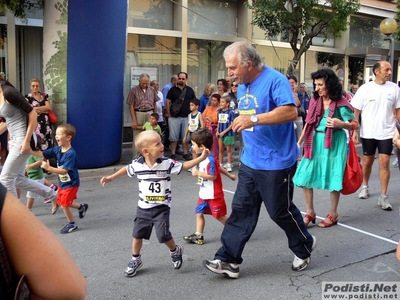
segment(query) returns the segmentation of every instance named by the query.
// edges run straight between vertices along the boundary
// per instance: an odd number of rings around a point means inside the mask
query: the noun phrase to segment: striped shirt
[[[220,133],[226,130],[232,123],[235,117],[234,113],[233,111],[228,109],[229,110],[224,111],[222,110],[218,110],[218,132],[220,132]],[[228,131],[224,136],[233,136],[234,134],[232,129]]]
[[[147,209],[161,205],[167,205],[171,208],[171,180],[170,175],[174,174],[178,175],[181,172],[183,165],[179,162],[166,157],[160,158],[151,168],[147,165],[143,156],[141,156],[131,162],[133,163],[126,166],[127,173],[129,177],[137,176],[139,188],[139,197],[138,206],[143,209]]]
[[[129,93],[126,103],[129,105],[133,105],[134,109],[139,110],[153,110],[156,103],[159,99],[157,93],[154,88],[150,86],[146,88],[146,92],[138,86],[134,86]]]

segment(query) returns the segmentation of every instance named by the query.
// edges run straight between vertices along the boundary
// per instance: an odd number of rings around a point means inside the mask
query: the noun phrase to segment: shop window
[[[188,31],[192,33],[213,34],[217,35],[236,36],[237,28],[236,29],[237,11],[237,0],[221,0],[211,1],[193,0],[189,0],[188,26],[189,25]]]

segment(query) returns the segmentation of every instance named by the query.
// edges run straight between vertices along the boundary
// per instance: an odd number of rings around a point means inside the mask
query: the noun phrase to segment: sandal
[[[56,206],[52,208],[51,214],[53,215],[58,211],[59,207],[59,206],[57,203]]]
[[[325,220],[321,221],[318,225],[318,227],[323,228],[331,227],[332,226],[337,224],[338,220],[338,216],[339,217],[337,214],[336,218],[334,218],[329,214],[325,217],[331,221],[331,223],[326,222]]]
[[[308,226],[311,221],[314,225],[316,221],[316,213],[313,217],[308,214],[306,214],[303,219],[303,221],[306,227]],[[305,221],[306,218],[309,221]]]

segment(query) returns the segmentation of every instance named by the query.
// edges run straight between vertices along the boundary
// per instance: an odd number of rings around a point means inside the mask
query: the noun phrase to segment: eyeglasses
[[[238,87],[238,84],[232,84],[231,87]]]

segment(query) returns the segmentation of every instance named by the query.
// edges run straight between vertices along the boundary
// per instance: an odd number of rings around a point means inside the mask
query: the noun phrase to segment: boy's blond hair
[[[145,130],[147,131],[143,131],[136,136],[135,141],[135,146],[138,152],[141,153],[142,153],[143,149],[147,147],[148,147],[150,141],[155,140],[153,139],[161,136],[156,132],[152,130]]]
[[[75,137],[76,133],[76,129],[72,124],[66,123],[67,124],[62,124],[57,127],[58,128],[62,129],[67,136],[71,136],[71,140]]]

